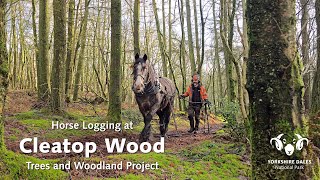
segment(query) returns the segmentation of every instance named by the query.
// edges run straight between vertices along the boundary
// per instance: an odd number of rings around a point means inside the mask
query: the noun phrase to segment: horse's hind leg
[[[144,119],[144,128],[141,133],[140,136],[140,142],[144,142],[148,141],[151,133],[151,124],[152,116],[149,114],[145,116]]]
[[[166,136],[166,134],[168,130],[168,125],[170,121],[170,117],[171,113],[170,105],[168,105],[163,111],[163,125],[164,126],[160,126],[160,130],[161,128],[162,127],[161,135],[164,136],[162,137]]]
[[[159,124],[160,126],[159,127],[161,136],[163,137],[165,134],[165,112],[164,111],[160,111],[156,113],[158,114],[156,115],[158,115],[160,120]]]
[[[168,126],[170,121],[171,114],[171,111],[170,108],[166,114],[165,121],[165,132],[166,134],[168,130]]]

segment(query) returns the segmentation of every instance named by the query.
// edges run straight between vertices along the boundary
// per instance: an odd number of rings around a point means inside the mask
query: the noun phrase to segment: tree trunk
[[[21,65],[18,70],[17,76],[19,77],[18,79],[19,85],[19,89],[23,89],[26,81],[25,79],[24,72],[25,74],[26,56],[25,39],[24,24],[22,14],[23,12],[21,2],[19,2],[19,46],[20,44],[19,49],[20,51],[19,56],[19,60]]]
[[[121,68],[121,32],[121,1],[115,0],[111,0],[111,54],[110,75],[110,79],[109,100],[108,119],[113,121],[116,122],[121,122]]]
[[[218,58],[216,52],[215,54],[216,50],[214,50],[216,49],[212,50],[211,50],[210,54],[211,52],[211,57],[215,57],[211,59],[214,61],[212,62],[213,66],[212,71],[212,76],[211,74],[210,79],[212,82],[212,96],[213,102],[214,114],[216,111],[216,93],[215,88],[216,90],[215,74],[216,59]],[[214,51],[214,55],[213,52],[213,51]]]
[[[193,72],[191,72],[192,74],[196,72],[196,65],[194,55],[194,47],[192,35],[191,20],[191,15],[190,4],[190,0],[186,0],[186,4],[187,18],[187,23],[188,39],[189,53],[189,57],[191,65],[191,71]]]
[[[213,71],[215,71],[215,67],[217,67],[218,72],[217,79],[218,84],[216,89],[218,89],[216,94],[215,89],[212,90],[215,92],[212,92],[218,96],[217,104],[219,108],[223,96],[222,89],[222,85],[220,65],[219,49],[219,45],[218,34],[216,21],[215,8],[215,4],[214,0],[213,1],[213,11],[214,35],[214,66]],[[213,78],[213,82],[215,85],[214,79],[215,81],[214,77]],[[213,72],[213,76],[214,76],[215,72],[214,74]]]
[[[162,61],[163,72],[163,76],[166,77],[168,73],[167,68],[167,63],[165,55],[165,48],[164,43],[163,39],[164,40],[161,35],[159,19],[158,18],[157,7],[156,2],[157,1],[153,0],[152,1],[153,10],[155,17],[157,32],[158,42],[160,49],[160,50]]]
[[[85,3],[85,11],[81,27],[81,33],[79,38],[80,40],[80,51],[78,63],[77,67],[77,71],[75,76],[75,80],[73,96],[73,101],[75,101],[78,99],[78,95],[80,83],[80,79],[83,73],[83,65],[85,48],[86,40],[87,25],[89,10],[88,5],[89,7],[90,0],[86,0]],[[84,81],[82,81],[82,83],[83,85]]]
[[[313,148],[309,148],[308,154],[308,158],[312,160],[313,164],[314,165],[305,170],[308,176],[309,174],[310,179],[320,177],[320,119],[319,121],[320,113],[320,40],[318,37],[317,40],[317,56],[316,69],[313,81],[312,95],[312,99],[310,111],[310,123],[308,132],[309,134],[309,138],[311,141],[313,146],[310,146]],[[317,35],[319,38],[320,34],[320,0],[316,0],[315,14],[317,27]]]
[[[313,84],[312,95],[311,114],[312,118],[309,132],[310,132],[313,142],[314,143],[316,147],[320,147],[320,119],[319,121],[320,113],[320,38],[319,38],[317,38],[317,66],[314,77]],[[316,16],[317,32],[317,36],[319,37],[320,35],[320,0],[316,0]]]
[[[15,17],[16,15],[14,14],[16,10],[16,8],[14,4],[11,10],[11,14],[12,32],[12,43],[13,59],[12,76],[12,89],[15,89],[16,87],[17,75],[18,59],[17,55],[18,51],[17,44],[16,25]]]
[[[311,101],[310,96],[311,98],[311,89],[310,74],[308,69],[310,61],[309,58],[309,39],[308,24],[309,18],[308,7],[308,0],[299,0],[301,1],[302,11],[301,25],[302,43],[302,54],[303,62],[304,66],[306,69],[305,73],[303,74],[303,78],[305,86],[304,100],[305,106],[307,113],[310,108]]]
[[[200,75],[201,73],[199,67],[199,66],[201,59],[200,54],[200,50],[199,37],[198,24],[197,7],[196,0],[193,0],[194,17],[195,27],[195,34],[196,46],[196,50],[197,56],[196,54],[197,59],[196,61],[198,65],[198,71],[197,71]],[[202,6],[201,8],[202,0],[198,1],[200,2],[200,13],[202,10]],[[203,17],[202,18],[203,20]],[[201,23],[202,25],[202,22]]]
[[[144,6],[143,4],[144,9],[143,7],[144,11],[144,24],[145,38],[144,37],[145,41],[144,43],[145,47],[145,50],[146,54],[150,55],[149,54],[149,40],[148,31],[147,26],[148,28],[147,23],[146,15],[147,17],[146,12],[146,5],[147,7],[146,2],[146,0],[144,0]],[[134,93],[132,90],[132,94],[134,95]]]
[[[4,134],[4,120],[5,116],[3,115],[3,111],[4,109],[6,96],[8,85],[8,56],[6,46],[6,33],[5,35],[6,27],[5,22],[6,22],[5,18],[6,4],[6,0],[1,0],[0,3],[0,99],[1,116],[0,119],[0,149],[2,153],[5,149]]]
[[[228,55],[230,59],[233,63],[235,65],[238,82],[238,87],[239,103],[242,116],[244,120],[247,120],[247,113],[245,108],[243,88],[242,77],[240,66],[240,64],[236,58],[234,56],[232,51],[227,42],[226,38],[223,36],[222,35],[222,40],[223,44],[225,47],[227,51]]]
[[[226,66],[227,76],[229,83],[229,96],[230,96],[229,100],[233,102],[237,101],[236,100],[236,96],[235,87],[236,89],[235,81],[233,77],[234,72],[234,68],[232,59],[233,53],[233,37],[234,31],[233,33],[234,27],[234,20],[236,8],[236,0],[232,0],[232,7],[230,16],[228,13],[229,22],[228,41],[228,45],[231,51],[231,52],[228,53],[226,62]]]
[[[268,160],[276,160],[299,159],[300,153],[296,153],[291,156],[287,156],[282,149],[281,153],[270,145],[270,139],[276,137],[282,133],[293,139],[295,135],[293,130],[298,126],[295,123],[295,118],[301,116],[301,106],[294,100],[303,99],[300,95],[303,90],[303,82],[300,72],[299,59],[297,55],[295,37],[295,1],[287,0],[280,1],[268,0],[248,0],[247,4],[248,22],[249,49],[248,70],[248,89],[250,100],[250,107],[252,132],[251,136],[252,144],[252,179],[299,179],[299,170],[293,169],[278,170],[274,168],[272,164],[268,164]],[[303,126],[301,127],[299,132],[304,132]]]
[[[66,99],[69,99],[69,94],[71,75],[71,61],[73,56],[74,46],[74,36],[73,32],[74,22],[74,16],[75,0],[71,0],[69,1],[68,16],[68,32],[67,47],[67,51],[66,66],[66,70],[65,89],[65,93]]]
[[[180,58],[179,56],[180,69],[182,77],[182,92],[185,92],[186,90],[186,68],[185,51],[185,40],[184,23],[184,9],[183,0],[178,0],[178,7],[180,16],[181,30],[182,35],[181,39],[180,48]],[[182,101],[182,105],[181,105],[184,111],[186,109],[186,105],[185,101]],[[180,1],[181,3],[181,8],[180,5]],[[180,106],[180,110],[182,110],[181,108]],[[181,104],[181,102],[178,103]],[[180,102],[180,99],[179,100]]]
[[[169,55],[168,60],[170,62],[172,62],[172,27],[171,12],[171,0],[169,0],[169,6],[168,23],[169,27],[168,32],[169,30],[168,34],[169,38],[168,36],[169,39],[168,46],[168,54],[169,52],[168,57]],[[169,77],[171,79],[172,79],[174,74],[174,70],[172,73],[170,70]]]
[[[51,106],[53,111],[56,112],[61,112],[63,107],[64,101],[64,97],[63,99],[64,92],[65,92],[63,87],[65,83],[65,71],[64,67],[65,63],[66,47],[66,6],[65,1],[61,0],[54,0],[53,3],[54,25],[54,55],[52,67],[52,74],[51,78],[52,82],[51,91]]]
[[[202,35],[201,39],[201,58],[202,59],[198,60],[198,69],[197,71],[200,76],[201,76],[202,71],[202,67],[204,60],[204,49],[205,43],[204,45],[205,39],[204,40],[205,30],[205,24],[203,14],[202,0],[200,0],[200,8],[201,24],[201,37]],[[200,52],[197,52],[197,54],[200,53]],[[197,31],[197,28],[196,29]]]
[[[140,28],[139,30],[140,18],[140,0],[135,0],[134,3],[134,30],[133,34],[134,38],[134,56],[137,53],[141,54],[140,53],[140,46],[139,42],[140,42],[139,36],[139,32]]]
[[[48,79],[48,56],[49,44],[48,40],[49,36],[48,35],[49,31],[48,16],[49,18],[48,11],[49,1],[47,0],[42,0],[44,1],[39,1],[39,58],[38,63],[39,63],[37,71],[39,75],[38,84],[38,98],[41,100],[47,100],[49,94]]]
[[[39,57],[39,50],[37,33],[36,20],[36,7],[35,0],[32,0],[32,24],[34,40],[35,52],[35,58],[37,70],[39,70],[39,61],[38,63]],[[37,72],[37,86],[38,84],[38,80],[41,78],[39,72]],[[38,97],[40,97],[39,91],[37,88],[38,93]],[[31,64],[33,64],[32,62]]]
[[[243,58],[242,71],[242,75],[243,89],[245,106],[247,114],[248,116],[249,110],[249,95],[247,89],[245,88],[247,83],[247,64],[249,53],[248,39],[247,28],[246,8],[246,1],[248,0],[242,0],[243,14],[243,34],[242,38],[243,44]]]
[[[227,45],[228,46],[229,46],[232,53],[232,46],[233,32],[233,28],[229,27],[228,29],[227,20],[229,20],[229,26],[233,25],[233,21],[234,17],[232,14],[229,18],[228,13],[228,0],[221,0],[220,3],[221,3],[220,10],[221,8],[220,27],[220,35],[221,39],[224,38],[226,39],[227,43],[223,43],[223,49],[225,61],[226,73],[226,78],[227,92],[228,100],[232,102],[235,102],[235,87],[233,77],[233,67],[231,58],[232,54],[229,53]],[[232,18],[232,23],[231,21]]]
[[[220,65],[219,48],[219,40],[217,28],[217,25],[216,20],[217,22],[215,11],[215,4],[214,0],[213,1],[213,10],[214,28],[214,36],[215,42],[214,46],[215,56],[215,63],[217,67],[217,72],[218,92],[218,107],[220,107],[222,100],[224,95],[223,95],[222,78]]]
[[[167,50],[166,45],[166,27],[167,23],[166,25],[165,10],[165,0],[162,0],[162,28],[163,26],[162,31],[163,31],[162,34],[162,39],[164,52],[168,51]],[[168,63],[166,61],[166,67]]]

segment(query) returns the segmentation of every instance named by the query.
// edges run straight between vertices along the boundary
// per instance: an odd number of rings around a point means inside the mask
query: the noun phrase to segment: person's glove
[[[183,95],[179,95],[180,100],[181,99],[185,98],[185,96]]]
[[[205,104],[211,105],[211,102],[207,99],[205,99]]]

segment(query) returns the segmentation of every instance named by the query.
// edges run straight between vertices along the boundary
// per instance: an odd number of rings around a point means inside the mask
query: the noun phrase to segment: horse
[[[133,66],[133,82],[132,89],[135,95],[135,98],[138,105],[140,111],[143,116],[144,120],[144,127],[140,134],[140,142],[144,142],[148,141],[151,133],[151,120],[156,113],[159,117],[160,121],[159,123],[160,125],[159,129],[162,137],[166,137],[166,134],[168,130],[168,126],[170,119],[171,114],[173,111],[174,99],[176,92],[175,86],[171,80],[165,77],[158,77],[155,72],[153,67],[148,59],[146,54],[140,59],[138,52],[135,56],[135,60]]]

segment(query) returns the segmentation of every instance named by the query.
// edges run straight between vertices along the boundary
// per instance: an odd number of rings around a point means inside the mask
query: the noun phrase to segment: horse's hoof
[[[145,139],[141,139],[140,138],[139,143],[147,142],[149,141]]]
[[[170,138],[169,137],[166,133],[165,135],[161,135],[161,137],[164,137],[166,139]]]
[[[149,140],[149,138],[144,137],[140,137],[139,141],[140,143],[144,142],[148,142]]]

